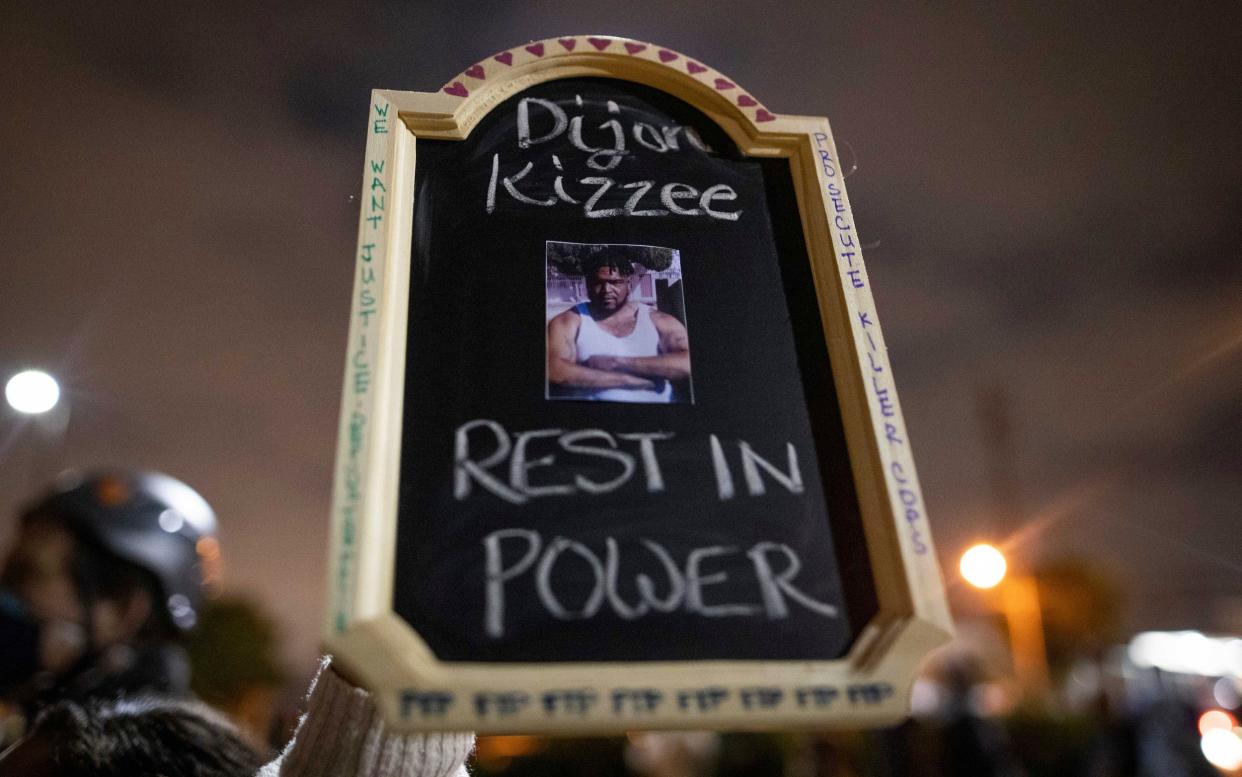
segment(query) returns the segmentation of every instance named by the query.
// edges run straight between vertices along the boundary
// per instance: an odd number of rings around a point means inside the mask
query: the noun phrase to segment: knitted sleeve
[[[330,659],[325,658],[309,692],[307,711],[300,721],[293,739],[278,758],[261,769],[256,777],[469,777],[464,765],[473,748],[473,733],[397,733],[387,729],[369,693],[348,683],[330,668]]]

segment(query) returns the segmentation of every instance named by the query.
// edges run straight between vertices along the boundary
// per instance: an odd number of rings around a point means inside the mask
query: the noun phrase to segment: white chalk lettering
[[[701,195],[695,187],[682,183],[673,182],[665,185],[661,190],[661,201],[669,211],[678,215],[695,216],[702,214],[702,210],[698,208],[685,208],[677,204],[677,200],[696,199]]]
[[[600,218],[621,215],[623,212],[621,208],[610,208],[599,210],[595,210],[596,205],[614,183],[612,179],[604,177],[589,177],[581,179],[582,183],[598,187],[587,201],[584,207],[584,215],[589,218]]]
[[[494,478],[486,469],[499,463],[509,456],[511,445],[503,426],[497,422],[485,419],[478,419],[465,423],[456,430],[455,439],[454,495],[457,500],[464,500],[470,495],[472,478],[491,493],[512,504],[524,504],[528,499],[522,494]],[[496,441],[496,448],[493,453],[481,461],[475,461],[470,458],[470,443],[469,438],[471,430],[482,427],[491,431]]]
[[[632,128],[632,133],[636,142],[645,147],[658,153],[664,153],[668,151],[670,147],[655,127],[645,122],[636,122]],[[649,137],[644,139],[644,131]]]
[[[705,213],[714,218],[725,220],[735,221],[741,216],[741,211],[729,212],[714,210],[711,206],[712,201],[733,201],[737,199],[737,192],[726,184],[718,184],[705,189],[700,198],[700,205]]]
[[[686,598],[685,605],[688,612],[700,614],[708,617],[747,616],[755,614],[759,608],[753,605],[731,604],[707,605],[703,599],[703,587],[723,583],[727,580],[727,573],[722,571],[705,576],[701,574],[700,566],[705,558],[730,554],[737,552],[737,548],[717,546],[692,550],[687,558],[686,579]]]
[[[514,490],[532,497],[568,494],[573,493],[573,486],[566,484],[552,484],[541,486],[532,486],[529,481],[529,471],[536,467],[551,467],[554,461],[554,456],[550,454],[527,462],[526,450],[530,440],[548,437],[559,437],[563,432],[559,429],[543,429],[523,432],[515,436],[510,463],[510,484]]]
[[[721,502],[734,498],[735,492],[732,476],[719,439],[713,433],[710,437],[710,444],[713,467],[716,479],[718,495]]]
[[[580,474],[575,474],[575,484],[582,490],[591,494],[604,494],[615,490],[629,480],[635,469],[634,457],[624,451],[616,450],[617,446],[616,440],[605,431],[596,429],[587,429],[563,435],[559,441],[560,446],[568,452],[577,454],[607,458],[618,462],[622,468],[621,474],[609,481],[601,482],[594,481]],[[602,440],[610,447],[606,448],[579,444],[579,440],[587,440],[592,438]],[[649,471],[646,477],[650,483],[651,476]],[[644,446],[643,453],[645,460],[647,451]]]
[[[759,473],[760,467],[789,491],[796,494],[804,492],[796,451],[792,443],[787,443],[787,454],[789,466],[789,474],[783,473],[772,464],[755,453],[746,440],[739,441],[744,475],[749,492],[753,497],[765,494],[765,488],[763,480]]]
[[[668,576],[670,593],[662,600],[655,595],[655,585],[649,576],[642,574],[635,575],[635,583],[645,603],[658,612],[667,613],[675,611],[679,606],[685,594],[685,579],[668,551],[653,541],[644,538],[640,542],[659,558]]]
[[[637,210],[637,203],[645,193],[653,187],[655,181],[641,181],[632,183],[625,184],[620,188],[627,189],[633,188],[637,190],[626,202],[624,209],[626,215],[633,216],[658,216],[667,215],[669,211],[662,209],[657,209]]]
[[[556,203],[556,197],[550,197],[545,200],[536,199],[528,196],[522,193],[516,188],[515,184],[527,175],[533,167],[532,162],[527,162],[520,172],[512,176],[506,176],[501,180],[507,192],[515,199],[526,204],[546,207],[550,207]]]
[[[655,452],[654,441],[673,438],[673,433],[657,432],[651,433],[625,433],[618,435],[621,439],[638,441],[640,445],[640,454],[643,462],[647,491],[652,493],[664,491],[664,483],[658,459]]]
[[[507,194],[506,203],[543,208],[568,205],[580,207],[587,218],[640,217],[703,217],[736,222],[744,211],[722,207],[738,199],[738,193],[729,184],[715,184],[703,189],[683,182],[629,181],[597,175],[618,170],[622,160],[633,154],[712,153],[693,128],[676,125],[656,125],[647,121],[628,121],[622,106],[612,100],[605,101],[605,119],[597,123],[588,114],[599,109],[598,101],[588,103],[578,94],[572,102],[559,103],[535,97],[521,98],[516,109],[516,137],[519,160],[506,165],[499,152],[494,152],[485,203],[485,213],[492,214]],[[569,144],[556,146],[557,153],[531,158],[530,148],[565,137]],[[587,174],[581,178],[566,173],[567,162]],[[652,200],[658,198],[663,207],[642,203],[650,191]],[[550,162],[556,174],[543,175],[544,166]],[[634,190],[632,194],[622,194],[620,190]],[[618,195],[628,198],[621,205]],[[545,181],[552,179],[550,191]],[[630,137],[634,146],[627,148]]]
[[[758,542],[744,553],[761,596],[762,603],[708,601],[707,589],[729,583],[731,574],[721,569],[705,572],[704,567],[740,553],[738,547],[712,546],[688,549],[684,564],[679,565],[667,548],[648,538],[640,538],[637,543],[651,553],[663,567],[665,579],[658,584],[646,573],[634,573],[632,579],[638,598],[631,603],[622,596],[625,578],[625,546],[613,537],[604,538],[603,558],[586,544],[558,535],[545,545],[539,532],[523,528],[495,530],[483,539],[485,580],[484,632],[492,640],[505,637],[507,605],[511,595],[506,588],[533,570],[535,597],[542,611],[559,620],[587,620],[607,611],[625,620],[637,620],[653,613],[670,613],[680,610],[692,615],[710,618],[764,616],[772,620],[791,617],[790,600],[818,617],[838,618],[838,606],[816,599],[794,584],[803,564],[794,550],[785,544],[768,541]],[[558,594],[555,583],[569,553],[589,567],[588,583]],[[563,586],[566,580],[582,581],[581,574],[560,573]],[[777,571],[771,558],[784,556],[783,566]],[[660,597],[656,587],[667,587],[667,593]],[[571,592],[575,600],[566,601]]]
[[[741,456],[743,473],[749,495],[754,496],[763,496],[766,492],[766,486],[760,472],[762,470],[791,493],[798,494],[803,492],[804,488],[796,450],[792,443],[786,443],[787,456],[789,469],[788,473],[782,471],[770,462],[758,455],[746,440],[737,440]],[[732,474],[721,443],[715,435],[711,435],[709,440],[713,467],[716,478],[718,496],[723,502],[732,499],[736,494]]]
[[[559,136],[566,128],[568,121],[566,114],[559,106],[550,101],[538,98],[528,97],[522,99],[519,103],[517,111],[517,123],[518,147],[524,149],[532,145],[549,141]],[[532,138],[530,128],[530,106],[532,104],[545,108],[553,120],[553,128],[538,138]]]
[[[534,562],[540,550],[541,540],[537,532],[518,528],[498,530],[484,537],[486,582],[485,607],[485,630],[489,637],[498,638],[504,635],[504,586],[507,581],[525,572]],[[504,566],[501,543],[505,538],[519,538],[527,541],[527,550],[518,562],[507,568]]]
[[[547,611],[555,617],[562,620],[570,620],[590,618],[597,613],[605,597],[604,583],[605,573],[602,563],[586,546],[563,537],[557,537],[549,545],[540,561],[536,574],[536,588],[541,601]],[[552,570],[558,558],[566,550],[570,550],[585,560],[590,566],[594,575],[595,583],[579,612],[572,612],[563,606],[553,590],[551,580]]]
[[[788,612],[782,593],[808,609],[826,617],[835,617],[839,610],[833,605],[818,601],[794,587],[791,581],[801,569],[801,563],[794,551],[786,545],[770,542],[760,542],[748,551],[748,555],[754,563],[767,616],[774,619],[787,618]],[[784,571],[779,575],[775,575],[767,559],[767,554],[772,551],[780,551],[786,558],[788,563]]]
[[[593,147],[585,143],[582,136],[582,116],[575,116],[570,121],[569,127],[571,143],[580,150],[590,154],[586,161],[587,165],[593,169],[600,171],[609,171],[618,165],[625,154],[624,130],[616,119],[612,119],[601,124],[598,129],[611,129],[613,133],[613,145],[609,147]]]
[[[474,484],[482,485],[482,490],[511,504],[525,504],[532,498],[562,496],[580,493],[603,495],[617,490],[634,479],[638,459],[642,460],[643,482],[646,492],[657,493],[665,490],[665,483],[655,445],[656,441],[673,438],[674,434],[665,432],[642,432],[614,435],[599,429],[568,431],[557,429],[528,430],[510,435],[500,423],[489,419],[474,419],[456,429],[454,444],[454,497],[460,501],[474,496]],[[597,467],[590,469],[589,474],[565,469],[572,466],[585,467],[579,462],[559,460],[555,453],[543,451],[543,455],[533,456],[528,451],[545,438],[556,438],[559,450],[576,458],[608,459],[620,468],[612,479],[600,480]],[[620,448],[617,439],[639,443],[637,454]],[[534,470],[546,470],[538,483],[531,483]],[[507,460],[507,481],[493,472],[502,471]],[[483,432],[490,440],[480,441],[478,432]],[[479,457],[478,450],[488,451]]]

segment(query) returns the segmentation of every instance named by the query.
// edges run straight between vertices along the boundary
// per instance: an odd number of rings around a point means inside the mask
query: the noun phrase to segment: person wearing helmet
[[[106,470],[63,475],[48,493],[21,513],[16,541],[0,569],[0,697],[16,703],[31,715],[51,701],[92,699],[145,692],[184,696],[189,686],[188,664],[178,643],[181,635],[193,626],[203,599],[204,550],[215,548],[216,518],[208,503],[188,485],[162,473]]]
[[[0,729],[0,777],[69,777],[156,774],[191,774],[213,777],[466,777],[464,763],[474,744],[473,733],[405,734],[388,730],[370,694],[342,679],[325,659],[307,698],[307,709],[296,734],[276,760],[266,763],[218,713],[189,697],[189,670],[178,639],[196,623],[203,598],[203,582],[218,554],[215,515],[205,500],[188,485],[161,473],[111,470],[62,477],[47,495],[22,513],[16,541],[0,569],[0,701],[17,701],[31,726],[8,750]]]

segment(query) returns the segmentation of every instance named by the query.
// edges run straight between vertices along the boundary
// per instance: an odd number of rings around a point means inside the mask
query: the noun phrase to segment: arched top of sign
[[[658,45],[616,36],[578,35],[536,41],[502,51],[465,69],[446,83],[437,93],[439,105],[426,104],[428,111],[401,114],[403,119],[418,136],[449,139],[463,139],[483,116],[503,100],[535,84],[563,78],[596,76],[624,79],[656,88],[679,98],[710,115],[747,156],[787,156],[788,132],[799,129],[789,125],[796,117],[776,115],[731,78],[687,55]]]

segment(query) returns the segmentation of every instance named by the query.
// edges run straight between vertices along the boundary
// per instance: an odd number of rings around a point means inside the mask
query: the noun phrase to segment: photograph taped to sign
[[[375,92],[371,104],[358,258],[334,492],[327,650],[377,698],[391,724],[404,728],[493,732],[862,725],[892,721],[904,714],[916,664],[949,630],[942,587],[891,374],[826,120],[773,115],[715,70],[624,38],[582,37],[580,46],[525,45],[461,75],[436,94]],[[633,389],[633,395],[586,395],[614,389]],[[583,384],[634,378],[629,386]]]
[[[587,244],[552,241],[546,242],[547,398],[646,403],[693,403],[690,349],[682,284],[683,278],[680,251],[671,248],[621,244]]]

